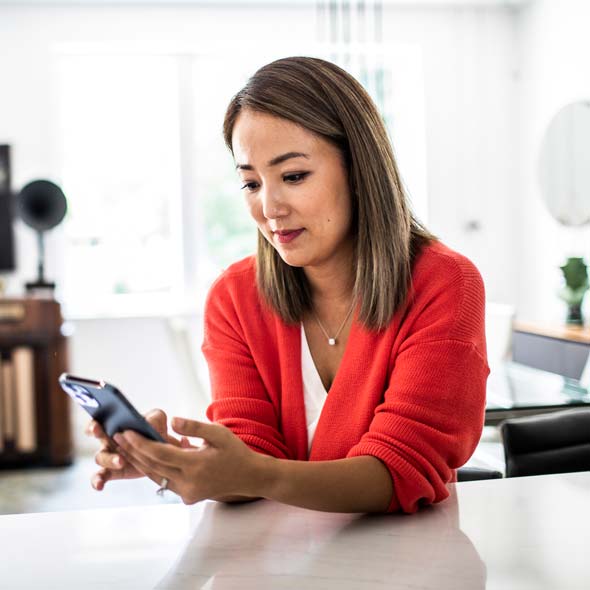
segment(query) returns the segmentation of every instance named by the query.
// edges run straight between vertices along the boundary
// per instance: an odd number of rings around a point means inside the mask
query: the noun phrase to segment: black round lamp
[[[27,292],[37,289],[55,289],[55,283],[45,281],[44,272],[45,257],[44,242],[44,233],[58,225],[64,219],[67,209],[67,203],[65,195],[59,186],[49,180],[34,180],[23,187],[17,197],[17,211],[24,223],[36,230],[38,240],[38,276],[36,282],[26,283]]]

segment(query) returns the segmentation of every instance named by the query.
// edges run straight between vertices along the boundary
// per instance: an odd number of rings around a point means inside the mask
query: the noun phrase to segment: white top
[[[30,590],[36,588],[107,588],[177,590],[221,588],[247,590],[278,588],[286,590],[304,589],[377,590],[396,588],[420,588],[424,590],[581,590],[590,588],[588,557],[590,542],[590,472],[448,484],[452,496],[437,505],[405,518],[380,515],[333,513],[304,509],[265,500],[228,507],[222,503],[207,500],[190,506],[179,504],[0,516],[0,587],[12,590]],[[116,494],[117,481],[100,493]]]
[[[312,358],[305,332],[303,324],[301,324],[301,357],[304,400],[308,438],[308,452],[311,450],[312,442],[322,409],[328,394],[321,380],[321,378]]]

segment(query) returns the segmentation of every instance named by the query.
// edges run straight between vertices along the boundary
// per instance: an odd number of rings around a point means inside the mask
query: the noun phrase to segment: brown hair
[[[356,272],[353,297],[360,305],[359,320],[369,329],[378,330],[386,327],[397,310],[405,304],[411,284],[412,261],[423,245],[436,238],[425,229],[411,213],[385,126],[377,108],[368,93],[356,79],[335,64],[318,58],[306,57],[290,57],[277,60],[260,68],[232,99],[226,111],[223,127],[224,141],[232,153],[232,134],[236,119],[242,109],[249,109],[283,118],[297,124],[329,141],[339,149],[346,165],[352,204],[352,230],[355,241]],[[312,305],[310,288],[302,269],[286,264],[272,245],[258,232],[257,281],[260,292],[273,309],[288,323],[300,322]]]

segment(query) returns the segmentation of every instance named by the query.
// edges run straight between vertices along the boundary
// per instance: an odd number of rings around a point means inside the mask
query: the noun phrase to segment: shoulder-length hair
[[[436,238],[419,223],[411,212],[383,120],[369,94],[355,78],[333,63],[317,58],[297,56],[280,59],[261,67],[232,99],[226,111],[223,127],[224,140],[233,156],[232,133],[238,114],[244,109],[270,114],[293,122],[337,146],[346,165],[352,204],[352,232],[354,241],[355,265],[354,300],[360,307],[358,317],[367,329],[380,330],[389,324],[395,312],[406,304],[411,285],[412,261],[423,245]],[[290,266],[283,261],[277,251],[259,231],[256,261],[257,285],[266,302],[288,323],[300,323],[305,313],[312,310],[311,290],[302,268]]]

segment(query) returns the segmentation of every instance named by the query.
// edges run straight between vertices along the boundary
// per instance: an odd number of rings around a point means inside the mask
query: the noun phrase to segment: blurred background
[[[489,353],[505,354],[508,317],[532,322],[563,323],[566,309],[556,294],[563,281],[560,267],[571,255],[590,259],[590,225],[561,225],[545,204],[539,182],[540,148],[549,123],[566,104],[590,99],[590,72],[588,68],[590,3],[580,0],[201,1],[0,0],[0,144],[10,145],[12,192],[36,178],[48,178],[62,187],[68,202],[67,216],[46,238],[46,276],[53,281],[66,323],[70,372],[113,382],[143,411],[153,408],[202,419],[209,399],[208,373],[200,352],[203,300],[213,279],[230,263],[253,252],[257,233],[244,205],[231,155],[223,144],[221,132],[224,111],[230,99],[257,68],[277,58],[292,55],[312,55],[334,61],[356,76],[372,95],[386,122],[402,175],[417,216],[448,245],[469,257],[483,274],[489,305],[502,316]],[[37,275],[36,234],[18,218],[14,223],[15,270],[2,272],[7,297],[23,297],[25,283]],[[76,407],[73,414],[76,449],[83,454],[96,446],[82,435],[86,415]]]

